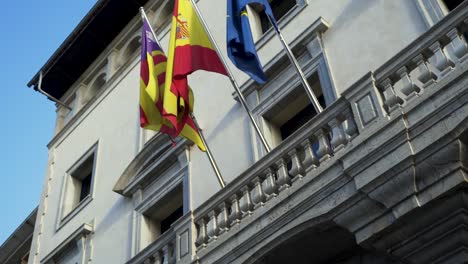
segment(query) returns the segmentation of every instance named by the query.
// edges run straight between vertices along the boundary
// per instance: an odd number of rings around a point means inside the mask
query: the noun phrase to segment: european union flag
[[[246,5],[253,3],[257,3],[263,5],[265,13],[270,17],[274,27],[277,27],[271,8],[267,0],[227,0],[227,46],[228,56],[236,67],[243,71],[258,83],[266,83],[266,77],[264,73],[257,54],[253,40],[247,13],[246,10]]]

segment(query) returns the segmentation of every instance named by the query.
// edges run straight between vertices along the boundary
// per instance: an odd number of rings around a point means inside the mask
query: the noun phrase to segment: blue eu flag
[[[246,10],[246,5],[252,3],[257,3],[263,5],[265,12],[265,14],[269,16],[273,22],[273,26],[277,27],[271,8],[267,0],[227,0],[227,51],[229,57],[235,66],[247,74],[258,83],[266,83],[266,77],[264,73],[257,54],[253,40],[249,22]]]

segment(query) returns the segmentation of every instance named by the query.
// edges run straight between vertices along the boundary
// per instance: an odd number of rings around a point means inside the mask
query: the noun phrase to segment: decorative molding
[[[161,172],[166,168],[171,167],[169,165],[178,163],[178,156],[185,150],[187,146],[193,144],[193,143],[181,138],[177,138],[175,143],[176,147],[171,148],[171,143],[168,141],[166,136],[162,134],[158,134],[150,140],[126,168],[113,187],[113,191],[130,198],[134,192],[145,182],[147,182],[153,177],[158,176],[151,173],[156,170]]]
[[[55,248],[48,254],[45,257],[41,259],[40,263],[47,263],[54,260],[52,259],[68,247],[74,243],[76,243],[82,238],[87,236],[93,232],[94,230],[93,226],[85,223],[86,224],[81,225]],[[85,255],[85,252],[81,252],[81,254]]]

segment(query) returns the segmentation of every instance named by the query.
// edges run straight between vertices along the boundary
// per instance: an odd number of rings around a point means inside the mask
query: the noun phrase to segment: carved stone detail
[[[199,220],[197,224],[198,226],[198,235],[196,240],[195,243],[197,247],[206,247],[206,244],[208,240],[206,229],[206,226],[205,219],[203,218]]]
[[[291,159],[291,161],[292,165],[290,170],[289,171],[290,176],[293,177],[293,181],[300,179],[304,176],[305,176],[305,171],[301,161],[299,157],[297,149],[292,149],[288,154]]]
[[[391,80],[387,78],[382,83],[383,89],[384,100],[385,98],[384,103],[387,107],[389,113],[393,112],[399,105],[403,104],[403,100],[395,93]]]
[[[437,42],[430,46],[430,50],[434,53],[435,65],[434,65],[440,72],[442,77],[443,76],[445,75],[453,69],[454,64],[447,56],[445,52],[438,41]]]
[[[423,84],[423,88],[424,88],[432,84],[437,80],[437,76],[430,70],[427,64],[426,60],[423,55],[419,54],[413,61],[417,64],[417,71],[419,72],[418,79]]]
[[[217,216],[217,221],[219,233],[218,235],[222,234],[223,233],[229,229],[228,217],[226,203],[222,203],[219,207],[219,212]]]
[[[266,196],[266,200],[268,200],[277,195],[278,188],[277,186],[274,172],[272,168],[268,168],[265,173],[266,174],[266,178],[264,180],[262,184],[264,193]]]
[[[242,217],[244,217],[251,214],[253,206],[250,195],[250,191],[248,187],[246,186],[245,186],[241,188],[242,196],[240,200],[239,201],[239,206],[242,213]]]
[[[400,86],[400,90],[406,97],[406,101],[410,100],[413,97],[420,91],[419,87],[416,86],[411,79],[408,73],[408,68],[404,66],[397,70],[397,74],[399,75],[400,79],[398,82],[399,88]]]
[[[230,211],[232,212],[229,214],[228,219],[229,222],[231,227],[239,223],[242,215],[240,209],[237,195],[233,195],[230,199],[231,203]]]
[[[459,60],[460,62],[464,62],[468,57],[467,54],[468,50],[466,41],[465,40],[461,38],[460,34],[458,32],[457,28],[454,28],[447,33],[447,35],[451,40],[451,44],[453,48],[454,54]]]
[[[257,207],[263,206],[264,203],[266,198],[264,193],[263,191],[261,178],[257,176],[253,181],[254,186],[251,192],[251,195],[252,201],[254,205],[254,209],[259,208]]]
[[[301,145],[303,148],[304,152],[304,156],[303,165],[306,169],[312,166],[312,168],[315,168],[319,166],[319,160],[314,152],[312,148],[312,143],[310,139],[306,139],[305,141],[301,143]]]
[[[217,221],[217,217],[215,211],[212,211],[208,214],[209,220],[207,224],[207,234],[209,238],[208,243],[209,243],[214,240],[216,240],[219,233],[219,231]]]
[[[286,163],[284,159],[280,159],[276,164],[278,168],[277,173],[277,183],[279,187],[278,191],[280,192],[290,187],[290,179],[287,168]]]
[[[317,154],[321,162],[324,160],[331,158],[332,154],[333,154],[328,137],[328,132],[326,129],[322,128],[322,130],[321,128],[316,136],[318,138],[319,146],[318,151],[317,149]]]

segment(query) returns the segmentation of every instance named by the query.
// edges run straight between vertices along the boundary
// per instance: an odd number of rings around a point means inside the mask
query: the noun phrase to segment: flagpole
[[[190,115],[194,123],[202,141],[206,148],[206,152],[211,164],[213,169],[222,188],[226,187],[225,186],[225,182],[220,172],[216,162],[208,145],[205,138],[203,133],[200,128],[198,122],[195,117],[191,112]]]
[[[140,7],[139,10],[141,15],[144,20],[146,20],[146,21],[150,27],[151,32],[155,40],[155,41],[160,48],[162,49],[162,47],[157,36],[152,27],[150,21],[149,23],[149,19],[148,19],[143,7]]]
[[[207,26],[207,24],[199,9],[196,3],[192,0],[190,0],[194,9],[198,16],[211,42],[212,43],[217,54],[223,64],[225,68],[228,73],[228,76],[239,98],[242,105],[248,114],[249,118],[255,129],[257,134],[261,140],[264,147],[267,152],[271,152],[271,149],[263,134],[260,129],[247,104],[246,100],[241,91],[236,81],[233,76],[234,76],[230,69],[216,42]]]
[[[226,187],[225,186],[225,182],[221,174],[217,164],[213,156],[204,136],[193,114],[191,112],[190,115],[195,124],[197,130],[203,143],[206,148],[206,152],[211,165],[213,169],[222,188]],[[162,48],[162,47],[147,17],[143,7],[140,7],[140,12],[143,19],[145,19],[150,27],[151,32],[157,44]]]
[[[286,42],[277,24],[273,22],[271,18],[268,14],[267,16],[268,18],[277,35],[285,50],[298,75],[299,75],[302,83],[306,92],[310,99],[317,113],[322,113],[323,109],[320,104],[312,89],[308,83],[304,74],[299,65],[289,46]]]

